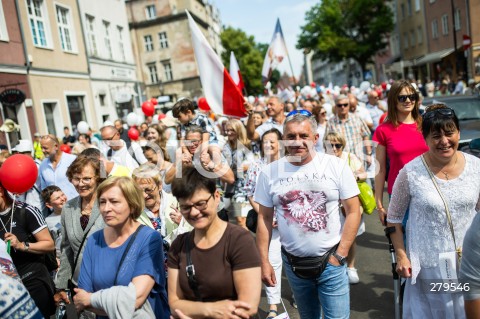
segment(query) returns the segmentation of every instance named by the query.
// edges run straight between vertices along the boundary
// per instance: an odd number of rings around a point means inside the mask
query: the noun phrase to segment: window
[[[145,37],[144,35],[145,51],[153,51],[153,43],[152,36],[150,35],[146,35]]]
[[[146,16],[148,20],[154,19],[156,16],[156,10],[155,5],[148,5],[150,6],[146,6],[145,12],[146,10]]]
[[[415,10],[416,12],[420,11],[420,0],[415,0]]]
[[[448,26],[448,15],[443,15],[441,19],[442,25],[442,34],[444,35],[448,35],[449,31]]]
[[[158,78],[156,65],[153,63],[147,65],[149,72],[150,81],[152,84],[157,83],[158,83]]]
[[[3,9],[2,1],[0,1],[0,41],[9,41],[8,32],[7,28],[6,23],[5,17]]]
[[[461,28],[461,19],[460,10],[461,9],[457,8],[455,10],[455,18],[454,16],[455,24],[455,31],[459,31]]]
[[[87,15],[86,16],[86,21],[87,37],[87,41],[89,49],[89,53],[93,56],[98,56],[98,52],[97,47],[95,35],[94,21],[94,17]]]
[[[125,52],[123,40],[123,29],[121,26],[117,26],[118,38],[118,47],[120,55],[122,61],[126,61]]]
[[[169,61],[165,61],[167,62],[162,62],[164,70],[165,76],[165,80],[168,81],[172,81],[173,79],[173,75],[171,65]]]
[[[46,122],[47,126],[47,132],[56,136],[57,134],[55,124],[55,117],[54,115],[56,107],[56,103],[44,103],[43,105],[44,109]]]
[[[418,44],[422,44],[423,42],[423,31],[421,27],[418,27],[417,30],[417,42]]]
[[[408,33],[404,33],[404,47],[406,50],[409,46],[409,42]]]
[[[103,21],[104,35],[104,40],[105,48],[107,53],[107,57],[110,59],[112,59],[113,58],[111,44],[110,37],[110,33],[109,31],[110,27],[110,23],[106,21]]]
[[[411,0],[407,0],[407,8],[408,16],[411,16],[412,14],[412,5]]]
[[[99,94],[99,98],[100,106],[106,106],[105,102],[106,96],[105,94]]]
[[[401,5],[401,9],[402,19],[405,19],[405,7],[403,3]]]
[[[84,96],[67,96],[67,103],[69,111],[71,123],[73,125],[81,121],[86,121],[84,102]]]
[[[436,19],[432,21],[432,38],[434,39],[438,38],[438,22]]]
[[[71,52],[76,51],[74,40],[74,33],[72,25],[70,10],[66,8],[57,5],[56,8],[57,22],[59,30],[61,46],[64,51]]]
[[[162,32],[158,34],[159,36],[160,49],[161,48],[168,48],[168,41],[166,32]]]
[[[27,0],[27,5],[28,19],[33,39],[34,46],[44,47],[48,47],[49,45],[46,34],[47,30],[46,19],[46,12],[44,0]]]
[[[413,48],[416,44],[416,38],[414,30],[411,30],[410,35],[410,44]]]

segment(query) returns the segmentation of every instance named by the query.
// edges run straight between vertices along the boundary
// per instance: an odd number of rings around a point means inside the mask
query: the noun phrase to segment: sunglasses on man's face
[[[337,107],[343,107],[341,108],[346,107],[347,107],[350,105],[347,103],[343,104],[336,104]]]
[[[398,97],[398,101],[401,103],[405,103],[407,99],[407,98],[412,102],[413,102],[417,101],[418,97],[418,95],[416,94],[412,94],[408,95],[399,95]]]
[[[307,110],[303,110],[304,109],[300,110],[294,110],[288,113],[287,116],[288,117],[298,114],[303,115],[308,117],[312,116],[312,113]]]

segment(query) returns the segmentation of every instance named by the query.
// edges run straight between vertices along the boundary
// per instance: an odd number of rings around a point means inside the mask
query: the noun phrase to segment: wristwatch
[[[27,241],[25,241],[24,244],[24,249],[25,247],[24,251],[27,252],[28,252],[30,247],[29,244],[31,244]]]
[[[338,261],[341,265],[345,265],[346,263],[346,261],[347,257],[339,255],[336,251],[331,254],[338,260]]]

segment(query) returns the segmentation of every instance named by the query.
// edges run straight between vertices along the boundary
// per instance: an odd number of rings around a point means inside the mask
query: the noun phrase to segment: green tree
[[[314,5],[306,14],[306,24],[301,28],[302,32],[298,39],[297,48],[314,50],[315,57],[333,62],[339,62],[347,58],[351,58],[357,61],[364,72],[368,63],[373,62],[372,57],[380,50],[387,46],[389,33],[394,29],[393,14],[385,0],[323,0],[318,4]]]
[[[261,48],[256,44],[253,36],[249,36],[243,31],[229,26],[224,28],[220,36],[222,45],[225,50],[221,55],[222,61],[228,71],[230,63],[230,52],[233,51],[238,62],[248,95],[257,95],[263,93],[264,89],[261,80],[261,70],[262,70],[264,55],[260,52]]]

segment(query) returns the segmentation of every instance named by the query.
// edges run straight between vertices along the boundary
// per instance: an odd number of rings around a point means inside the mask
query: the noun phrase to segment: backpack
[[[44,263],[48,271],[50,272],[54,271],[58,269],[58,266],[56,254],[56,249],[53,250],[53,251],[43,254]],[[26,225],[26,209],[25,207],[21,207],[16,214],[19,219],[20,222],[21,220],[22,225]],[[28,241],[33,243],[37,242],[35,238],[31,233],[28,237]],[[49,231],[50,237],[51,235]],[[53,241],[53,236],[52,239]]]

